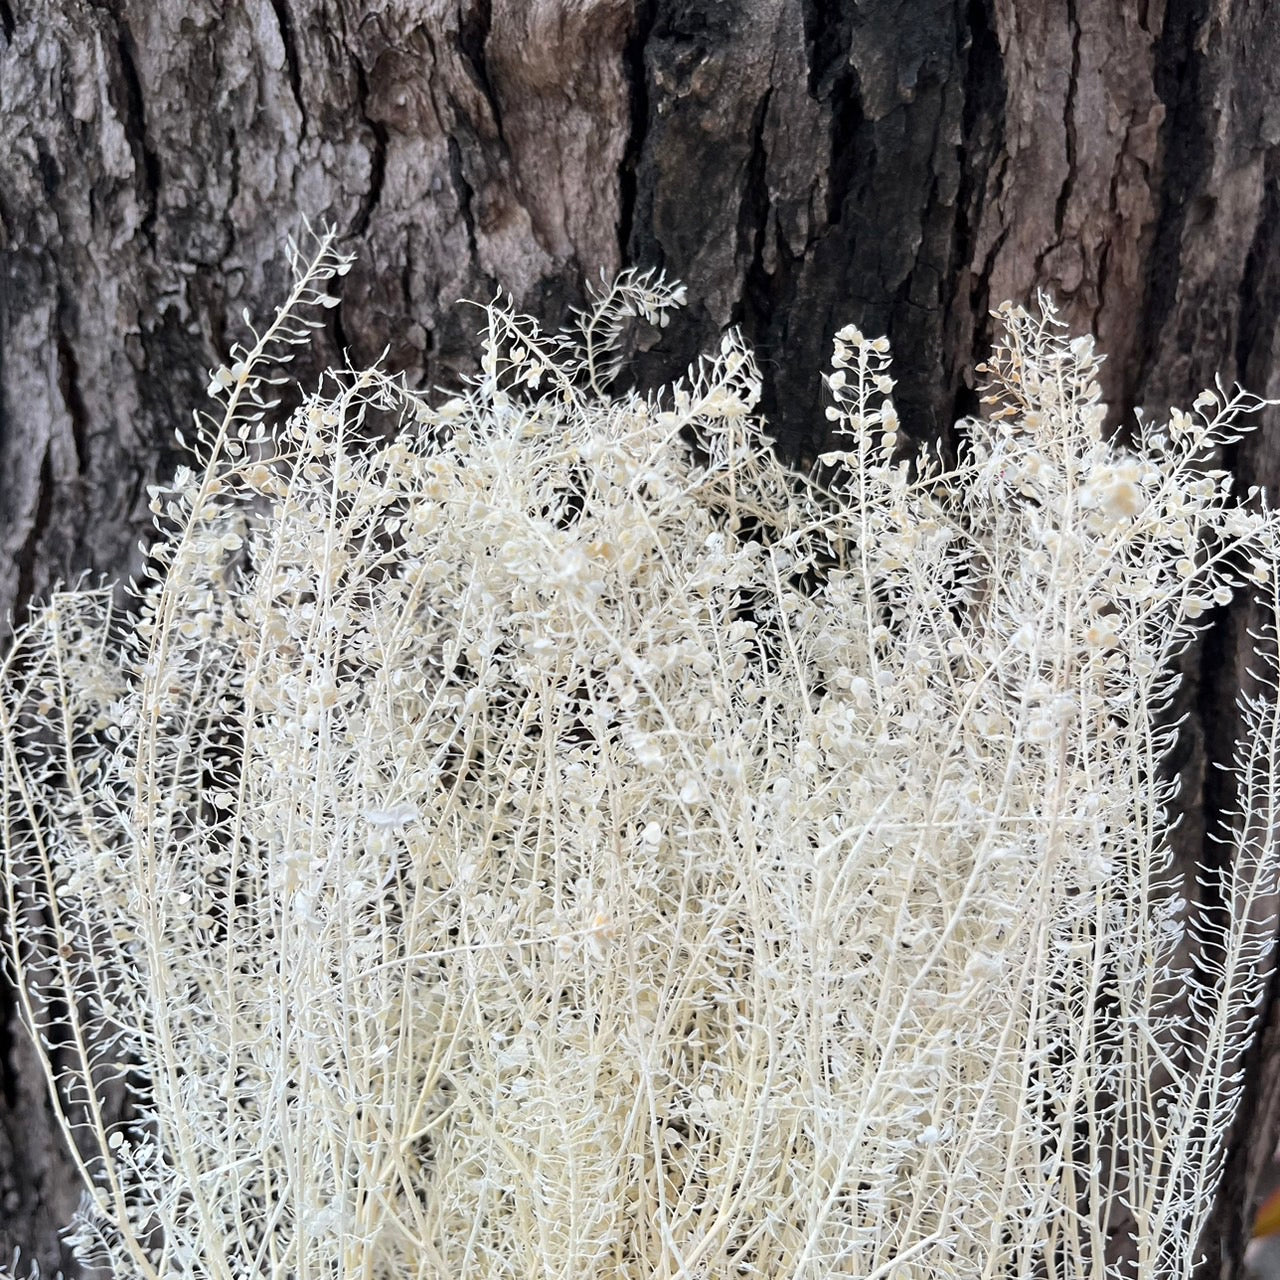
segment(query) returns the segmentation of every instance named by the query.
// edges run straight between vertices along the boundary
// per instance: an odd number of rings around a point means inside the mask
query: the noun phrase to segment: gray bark
[[[692,307],[636,365],[643,381],[672,375],[732,323],[754,342],[766,377],[766,410],[785,454],[803,460],[822,447],[818,380],[834,328],[849,321],[893,339],[903,427],[916,438],[945,437],[955,417],[976,408],[973,368],[990,337],[989,306],[1048,287],[1075,328],[1098,334],[1113,420],[1186,402],[1217,373],[1265,395],[1280,395],[1280,15],[1267,0],[398,0],[242,0],[0,0],[0,544],[0,616],[76,572],[131,573],[147,526],[145,487],[177,462],[173,433],[201,403],[206,372],[241,332],[240,309],[262,313],[282,292],[281,237],[305,215],[335,223],[359,258],[313,367],[349,349],[355,362],[385,357],[414,383],[451,385],[471,367],[476,315],[455,303],[508,289],[524,308],[553,323],[583,297],[583,283],[628,264],[659,266],[688,283]],[[47,1265],[65,1263],[53,1234],[76,1192],[48,1125],[10,1007],[0,1017],[0,1255],[17,1242]],[[1188,669],[1182,859],[1216,855],[1202,820],[1230,798],[1207,761],[1225,758],[1247,646],[1244,613],[1225,613]],[[1252,1056],[1248,1099],[1210,1249],[1213,1270],[1236,1275],[1249,1203],[1280,1112],[1280,1058]],[[1280,448],[1262,436],[1227,459],[1246,484],[1280,480]]]

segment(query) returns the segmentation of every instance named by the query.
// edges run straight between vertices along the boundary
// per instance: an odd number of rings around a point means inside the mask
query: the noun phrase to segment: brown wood
[[[989,306],[1045,286],[1063,301],[1071,324],[1099,335],[1113,420],[1186,402],[1216,374],[1280,396],[1280,11],[1271,0],[364,0],[0,0],[0,613],[20,607],[62,575],[134,571],[147,522],[145,486],[175,465],[173,433],[201,403],[206,372],[241,330],[240,309],[262,312],[282,294],[281,238],[304,214],[336,223],[360,257],[316,360],[385,358],[417,383],[450,383],[471,366],[476,315],[455,303],[509,289],[523,307],[553,322],[582,298],[582,283],[630,263],[660,266],[688,283],[692,307],[637,364],[646,381],[670,376],[733,322],[755,343],[767,379],[766,406],[784,453],[802,459],[821,448],[818,377],[835,328],[849,321],[893,339],[903,427],[918,438],[945,437],[956,416],[975,409],[972,368],[990,335]],[[75,1193],[38,1108],[30,1065],[7,1007],[0,1037],[0,1255],[19,1242],[48,1266],[63,1262],[52,1230]],[[1207,760],[1225,756],[1245,660],[1244,614],[1224,616],[1189,665],[1184,707],[1193,714],[1182,768],[1188,813],[1178,848],[1185,865],[1206,852],[1203,817],[1230,799]],[[1236,1275],[1258,1167],[1275,1143],[1280,1080],[1274,1049],[1250,1060],[1250,1092],[1210,1249],[1215,1273]],[[1280,449],[1274,431],[1229,457],[1244,484],[1280,481]]]

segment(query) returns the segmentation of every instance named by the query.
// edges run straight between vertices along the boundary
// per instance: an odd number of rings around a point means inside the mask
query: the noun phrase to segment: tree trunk
[[[823,447],[819,380],[834,329],[849,322],[893,340],[903,429],[918,439],[943,437],[977,402],[973,370],[992,334],[988,306],[1047,287],[1074,328],[1098,335],[1113,423],[1188,401],[1217,374],[1265,395],[1280,395],[1280,19],[1267,0],[398,0],[144,0],[0,0],[0,249],[0,617],[76,573],[131,574],[148,525],[146,486],[176,465],[173,433],[202,402],[206,372],[242,332],[241,309],[262,315],[283,293],[281,238],[307,216],[336,224],[359,257],[311,371],[349,349],[354,362],[385,358],[415,384],[452,384],[472,366],[477,315],[456,302],[510,291],[522,307],[553,323],[582,298],[584,284],[628,264],[659,266],[687,283],[691,306],[635,365],[641,380],[669,377],[734,323],[754,342],[766,379],[766,410],[783,452],[802,461]],[[68,1265],[54,1235],[77,1191],[37,1099],[42,1089],[9,1005],[0,1019],[0,1255],[17,1243],[44,1265]],[[1217,856],[1203,819],[1228,803],[1227,784],[1207,764],[1228,755],[1248,649],[1246,609],[1225,610],[1186,670],[1182,862]],[[1249,1207],[1278,1130],[1280,1058],[1258,1051],[1211,1240],[1209,1270],[1238,1275]],[[1280,480],[1280,448],[1260,436],[1227,459],[1245,485]]]

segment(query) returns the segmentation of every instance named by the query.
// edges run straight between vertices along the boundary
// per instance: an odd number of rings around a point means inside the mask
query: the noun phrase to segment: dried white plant
[[[1102,1276],[1189,1276],[1220,1168],[1274,931],[1277,721],[1270,674],[1245,701],[1231,854],[1212,877],[1213,915],[1188,906],[1168,848],[1171,665],[1207,612],[1244,586],[1277,604],[1277,521],[1255,492],[1239,503],[1206,460],[1262,402],[1217,390],[1123,448],[1103,439],[1092,345],[1064,338],[1052,312],[1002,311],[1005,335],[989,366],[992,407],[955,468],[899,453],[886,342],[837,334],[829,414],[844,446],[811,478],[786,473],[753,417],[760,382],[749,352],[733,335],[683,383],[651,399],[607,391],[627,315],[660,321],[682,294],[657,276],[626,275],[570,336],[548,336],[501,304],[487,308],[481,376],[440,408],[377,369],[333,374],[278,426],[269,399],[280,363],[347,264],[323,238],[272,325],[211,378],[219,413],[199,426],[195,465],[154,494],[153,580],[123,614],[105,589],[58,593],[19,634],[3,666],[0,731],[10,964],[88,1193],[73,1238],[118,1277],[424,1278]]]

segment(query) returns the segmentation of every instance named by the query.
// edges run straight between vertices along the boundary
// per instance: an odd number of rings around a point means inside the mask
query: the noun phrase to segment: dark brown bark
[[[1216,374],[1280,395],[1280,15],[1267,0],[392,0],[32,0],[0,6],[0,612],[19,607],[61,575],[131,572],[147,525],[145,485],[174,465],[173,432],[201,402],[205,372],[241,331],[240,309],[268,309],[282,293],[281,236],[305,215],[334,222],[360,257],[315,362],[379,354],[416,383],[452,383],[470,366],[475,315],[455,302],[504,290],[551,322],[582,298],[583,283],[629,263],[660,266],[687,282],[693,306],[637,364],[641,378],[668,377],[733,322],[755,343],[767,379],[766,410],[786,454],[810,457],[820,445],[819,381],[833,329],[849,321],[894,340],[903,425],[918,438],[940,436],[976,404],[972,368],[990,336],[989,306],[1045,286],[1062,300],[1072,326],[1098,334],[1113,420],[1186,402]],[[64,1217],[74,1186],[34,1101],[39,1087],[6,1012],[0,1130],[0,1253],[18,1241],[48,1264],[60,1259],[50,1225]],[[1181,857],[1215,856],[1202,820],[1229,798],[1207,760],[1226,757],[1247,647],[1243,614],[1225,615],[1189,668]],[[1280,1060],[1259,1050],[1211,1249],[1213,1270],[1235,1275],[1258,1167],[1276,1140]],[[1280,448],[1263,435],[1228,459],[1246,484],[1280,480]]]

